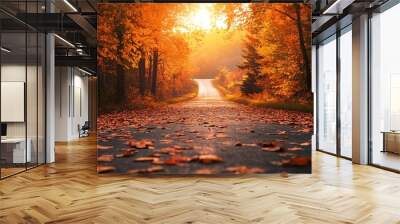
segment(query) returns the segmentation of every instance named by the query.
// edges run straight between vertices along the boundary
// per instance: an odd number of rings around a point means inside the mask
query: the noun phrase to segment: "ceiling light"
[[[78,70],[84,73],[85,74],[89,75],[89,76],[93,75],[93,74],[85,70],[78,67]]]
[[[65,4],[69,6],[74,12],[78,12],[78,10],[67,0],[63,0]]]
[[[334,9],[337,10],[338,5],[340,1],[338,0],[337,0],[325,10],[324,11],[322,14],[329,14],[333,12],[330,12]]]
[[[2,52],[3,51],[7,53],[10,53],[12,51],[6,48],[2,47],[0,48]]]
[[[53,35],[63,42],[69,46],[73,48],[75,48],[75,45],[65,39],[60,36],[56,34]]]
[[[83,55],[84,54],[83,49],[79,48],[77,48],[76,51],[78,55]]]
[[[346,8],[354,2],[356,0],[337,0],[331,4],[328,8],[324,10],[322,14],[325,15],[335,15],[342,14],[344,9]]]

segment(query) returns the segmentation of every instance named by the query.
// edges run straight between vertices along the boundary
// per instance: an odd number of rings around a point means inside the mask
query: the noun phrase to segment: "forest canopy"
[[[167,4],[143,3],[141,4],[99,4],[98,25],[98,49],[99,97],[100,111],[123,107],[128,108],[142,103],[163,101],[171,98],[183,96],[197,91],[192,78],[216,78],[215,83],[228,93],[268,101],[296,101],[304,103],[311,103],[311,64],[310,54],[311,40],[310,25],[311,21],[310,6],[306,4],[223,3],[193,4]]]

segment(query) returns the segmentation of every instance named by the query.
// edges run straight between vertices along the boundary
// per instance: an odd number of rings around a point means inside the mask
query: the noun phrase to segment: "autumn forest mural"
[[[311,173],[311,149],[313,96],[311,89],[311,6],[307,4],[249,3],[165,3],[113,4],[99,4],[98,23],[98,84],[99,114],[97,122],[97,160],[99,173],[121,173],[139,175],[221,175],[267,173]]]

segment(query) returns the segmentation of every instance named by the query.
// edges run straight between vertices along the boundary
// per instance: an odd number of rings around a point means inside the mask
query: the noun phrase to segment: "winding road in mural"
[[[100,116],[98,120],[98,173],[110,172],[136,174],[233,174],[286,172],[291,173],[311,173],[311,149],[310,142],[312,130],[312,114],[283,110],[251,107],[232,102],[224,99],[213,85],[211,79],[197,79],[198,91],[197,97],[186,102],[163,106],[156,109],[151,108],[114,113]]]

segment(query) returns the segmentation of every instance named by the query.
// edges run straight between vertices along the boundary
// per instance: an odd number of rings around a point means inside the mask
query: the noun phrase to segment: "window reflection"
[[[384,12],[373,16],[371,20],[372,26],[372,51],[371,98],[371,119],[372,123],[371,127],[372,141],[372,163],[378,165],[397,170],[400,170],[400,102],[399,98],[400,94],[400,64],[398,59],[398,55],[400,51],[400,43],[399,45],[400,34],[399,30],[395,28],[400,20],[400,5],[397,5]]]

